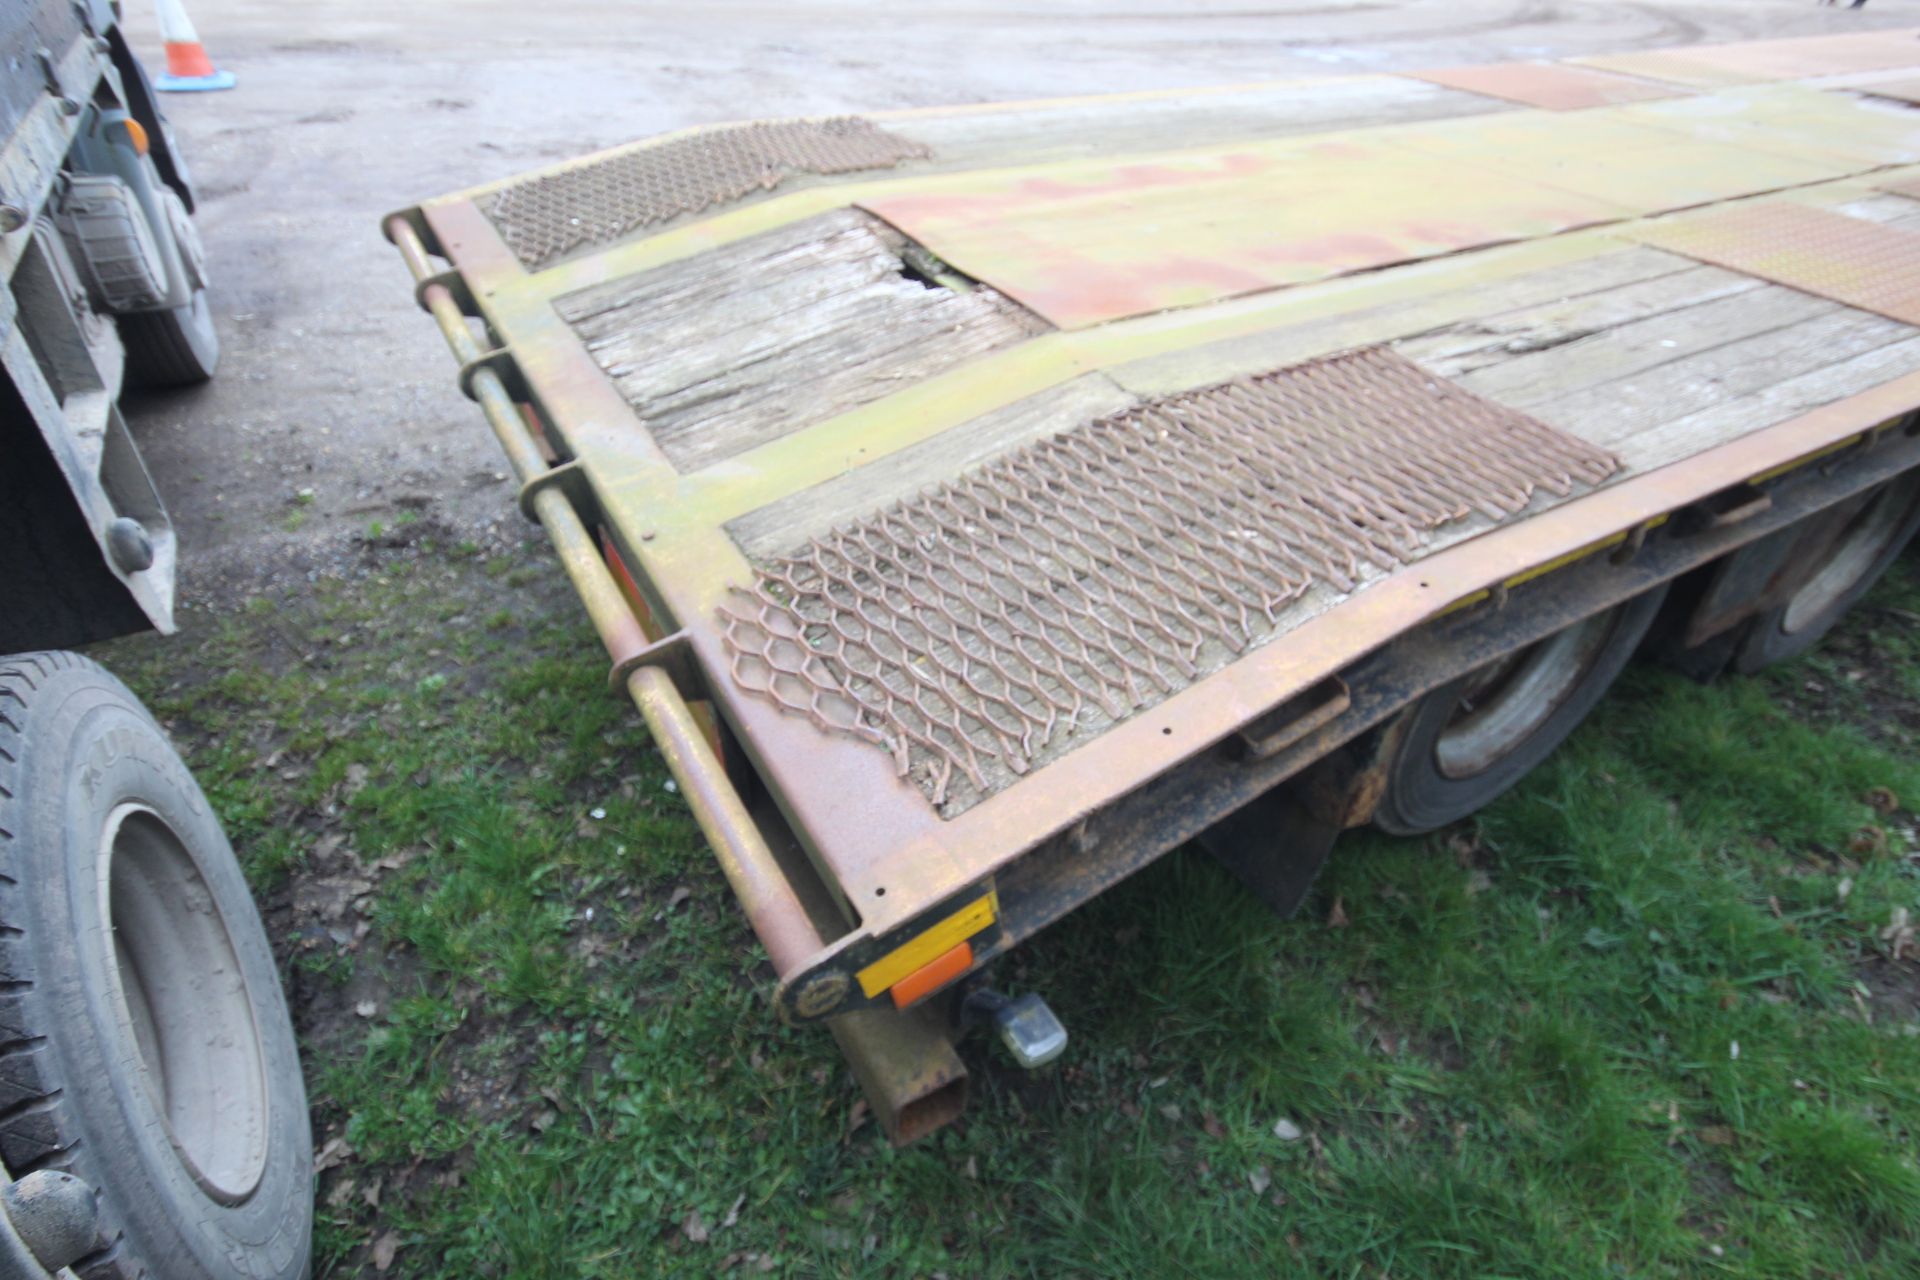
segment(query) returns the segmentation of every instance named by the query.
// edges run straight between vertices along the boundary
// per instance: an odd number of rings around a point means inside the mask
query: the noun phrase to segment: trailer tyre
[[[1734,654],[1733,666],[1739,673],[1750,674],[1797,656],[1813,647],[1886,572],[1920,527],[1920,472],[1911,472],[1882,485],[1860,507],[1837,536],[1820,551],[1820,563],[1786,601],[1754,619]]]
[[[1666,591],[1664,586],[1595,615],[1426,695],[1410,709],[1373,822],[1395,835],[1422,835],[1471,815],[1510,789],[1564,741],[1600,700],[1634,654],[1657,613]]]
[[[66,1171],[99,1188],[100,1237],[73,1269],[84,1280],[174,1277],[264,1280],[305,1274],[311,1236],[311,1140],[295,1042],[266,934],[217,817],[156,724],[121,683],[87,660],[62,652],[0,658],[0,1081],[0,1151],[13,1178],[44,1168]]]

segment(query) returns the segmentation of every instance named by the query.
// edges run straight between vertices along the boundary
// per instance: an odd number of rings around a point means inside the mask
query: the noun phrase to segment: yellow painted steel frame
[[[535,514],[547,527],[783,978],[783,1013],[809,1019],[862,1004],[857,975],[982,896],[1009,861],[1460,600],[1533,574],[1749,477],[1791,464],[1920,404],[1919,372],[1606,488],[1422,559],[946,821],[880,750],[818,730],[733,686],[714,611],[754,570],[724,529],[728,521],[1078,376],[1147,360],[1206,376],[1205,344],[1314,321],[1339,346],[1395,339],[1379,310],[1620,249],[1619,229],[1672,208],[1631,166],[1561,185],[1587,212],[1552,227],[1520,226],[1511,244],[1473,234],[1429,262],[1344,277],[1326,271],[1205,297],[1151,295],[1142,305],[1039,336],[689,474],[675,470],[553,305],[555,298],[852,203],[882,210],[938,190],[951,223],[954,197],[1011,190],[1017,198],[988,210],[1002,228],[1045,216],[1030,180],[1051,175],[1099,185],[1085,165],[917,178],[911,172],[851,178],[727,209],[528,274],[476,203],[486,189],[431,202],[388,223],[523,479]],[[1708,103],[1703,96],[1581,112],[1596,139],[1670,134],[1715,201],[1759,194],[1829,206],[1867,193],[1860,176],[1920,160],[1920,131],[1836,106],[1797,86],[1762,86]],[[1484,187],[1493,167],[1597,160],[1554,151],[1570,115],[1514,111],[1492,117],[1323,136],[1285,156],[1378,156],[1371,134],[1395,133],[1398,153],[1443,156]],[[820,937],[686,714],[686,697],[709,696],[762,778],[849,923],[839,938]],[[677,688],[606,574],[578,513],[595,511],[651,611],[705,688]],[[996,286],[1020,279],[1041,256],[1017,236],[1010,246],[982,242],[953,259]],[[500,427],[526,401],[567,461],[561,485]],[[477,315],[504,346],[514,396],[460,314]],[[1164,158],[1167,173],[1247,149],[1217,148]],[[1150,259],[1158,242],[1127,243],[1115,224],[1104,233],[1113,252]],[[1231,253],[1260,229],[1242,218],[1213,247]],[[992,933],[973,949],[983,959],[998,949]],[[1526,150],[1521,160],[1490,158],[1511,146]],[[455,265],[436,277],[428,253]]]

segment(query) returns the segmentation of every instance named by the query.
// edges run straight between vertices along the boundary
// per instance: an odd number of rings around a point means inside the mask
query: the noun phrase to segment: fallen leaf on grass
[[[1336,897],[1329,912],[1326,923],[1329,928],[1344,928],[1349,926],[1350,922],[1345,911],[1342,898]]]
[[[1887,851],[1889,843],[1886,831],[1878,826],[1869,825],[1861,827],[1854,832],[1848,843],[1848,851],[1856,856],[1863,857],[1876,857],[1884,855]]]
[[[1891,911],[1889,924],[1879,932],[1879,938],[1890,945],[1890,957],[1897,961],[1913,944],[1916,931],[1906,907],[1896,906]]]
[[[1899,798],[1892,790],[1884,786],[1877,786],[1868,790],[1863,797],[1866,804],[1880,814],[1889,816],[1900,808]]]
[[[1248,1175],[1249,1185],[1256,1196],[1264,1194],[1271,1185],[1272,1181],[1271,1173],[1268,1167],[1264,1165],[1258,1165]]]
[[[1215,1113],[1208,1111],[1203,1114],[1202,1121],[1202,1129],[1208,1137],[1218,1139],[1224,1137],[1226,1132],[1224,1125]]]
[[[1300,1126],[1287,1117],[1282,1117],[1275,1122],[1272,1131],[1274,1136],[1284,1142],[1296,1142],[1304,1136],[1304,1132]]]
[[[740,1212],[747,1198],[745,1193],[741,1193],[731,1207],[720,1225],[719,1229],[724,1230],[731,1228],[738,1222]]]
[[[403,1242],[397,1232],[388,1232],[377,1239],[372,1246],[371,1257],[375,1270],[384,1273],[390,1268]]]
[[[691,1243],[702,1244],[707,1243],[710,1237],[710,1233],[697,1208],[689,1212],[681,1225],[683,1234]]]
[[[1697,1135],[1702,1142],[1714,1146],[1733,1146],[1736,1140],[1735,1132],[1729,1126],[1707,1126],[1697,1131]]]
[[[335,1137],[324,1144],[314,1158],[314,1172],[318,1174],[340,1165],[353,1158],[355,1153],[344,1137]]]
[[[866,1119],[870,1109],[869,1105],[863,1097],[855,1100],[849,1112],[846,1131],[850,1135],[860,1128]]]
[[[364,1000],[357,1003],[355,1007],[356,1015],[364,1019],[370,1019],[376,1016],[378,1012],[377,1002],[370,1000]]]

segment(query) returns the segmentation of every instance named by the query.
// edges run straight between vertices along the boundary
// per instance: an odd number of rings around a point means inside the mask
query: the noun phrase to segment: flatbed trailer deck
[[[1843,599],[1920,519],[1912,481],[1920,444],[1920,30],[1582,59],[688,130],[429,202],[385,222],[523,484],[522,506],[549,534],[774,964],[782,1018],[829,1024],[896,1139],[937,1128],[965,1101],[954,1006],[984,965],[1094,894],[1195,836],[1277,908],[1296,905],[1341,830],[1373,820],[1406,831],[1430,825],[1393,770],[1427,694],[1559,645],[1628,656],[1648,626],[1664,654],[1700,673],[1759,661],[1754,621]],[[1502,726],[1481,724],[1460,750],[1495,751]]]

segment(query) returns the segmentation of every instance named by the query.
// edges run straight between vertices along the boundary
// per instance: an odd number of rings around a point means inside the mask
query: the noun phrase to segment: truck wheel
[[[295,1042],[265,932],[219,821],[159,728],[125,687],[93,663],[68,653],[38,653],[0,659],[0,999],[0,1155],[15,1179],[44,1168],[69,1172],[99,1189],[100,1234],[95,1248],[72,1267],[82,1279],[294,1277],[306,1271],[311,1235],[311,1138]]]
[[[186,206],[174,190],[156,182],[167,215],[168,229],[184,265],[192,291],[189,303],[169,311],[129,312],[118,317],[119,329],[127,353],[126,380],[131,385],[152,389],[199,384],[212,378],[219,361],[220,345],[208,299],[208,280],[203,247]]]
[[[1595,706],[1635,652],[1658,611],[1666,590],[1661,587],[1590,617],[1429,694],[1414,705],[1387,775],[1386,788],[1373,820],[1377,827],[1396,835],[1421,835],[1469,816],[1508,790],[1555,750]]]
[[[1910,472],[1879,487],[1821,552],[1819,565],[1787,601],[1755,618],[1734,654],[1733,667],[1745,675],[1794,657],[1813,647],[1891,566],[1920,525],[1920,472]]]

